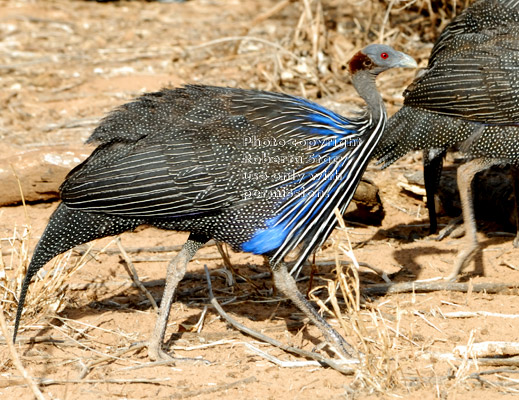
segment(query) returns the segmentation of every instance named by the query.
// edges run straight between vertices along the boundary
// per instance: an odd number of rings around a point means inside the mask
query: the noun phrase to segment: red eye
[[[384,52],[382,53],[381,53],[380,57],[383,59],[387,59],[389,57],[388,53]]]

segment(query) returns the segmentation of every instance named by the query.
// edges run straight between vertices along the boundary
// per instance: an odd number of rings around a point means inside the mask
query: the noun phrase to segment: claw
[[[447,237],[459,238],[465,234],[465,226],[459,226],[463,221],[463,216],[459,216],[449,222],[447,226],[440,230],[436,240],[440,241]]]
[[[174,363],[178,360],[169,354],[161,349],[159,345],[158,349],[154,344],[155,343],[150,342],[148,345],[148,355],[151,361],[169,361]]]

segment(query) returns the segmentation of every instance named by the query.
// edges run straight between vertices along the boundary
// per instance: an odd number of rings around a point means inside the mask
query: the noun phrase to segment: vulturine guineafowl
[[[429,66],[443,59],[447,60],[454,56],[459,49],[459,44],[463,41],[459,38],[464,35],[469,44],[473,34],[492,36],[508,33],[514,35],[519,23],[519,11],[518,7],[519,1],[515,0],[486,0],[475,2],[449,24],[444,29],[434,45],[429,61]],[[447,151],[444,147],[437,149],[426,149],[423,153],[424,176],[430,222],[430,234],[435,233],[437,229],[437,220],[434,197],[437,190],[443,165],[443,159]],[[515,238],[514,244],[518,243],[519,237]],[[478,49],[478,45],[476,40],[474,48]],[[519,223],[518,225],[518,236],[519,234]],[[498,69],[495,73],[499,73]]]
[[[148,348],[150,359],[170,358],[161,348],[175,289],[184,275],[188,263],[199,248],[212,238],[229,244],[233,249],[268,256],[276,288],[293,301],[320,329],[327,340],[345,355],[353,355],[352,349],[300,293],[283,260],[288,253],[299,246],[296,267],[326,240],[336,223],[334,213],[336,206],[343,212],[348,205],[385,126],[386,114],[382,99],[375,86],[375,79],[378,74],[392,67],[416,67],[416,62],[409,56],[384,45],[371,45],[355,54],[348,64],[354,86],[367,105],[365,115],[345,118],[305,99],[278,93],[193,85],[144,95],[110,113],[94,131],[88,143],[100,143],[89,158],[70,172],[60,189],[62,202],[53,214],[36,248],[21,289],[14,329],[15,340],[28,287],[34,274],[55,256],[77,245],[99,238],[124,232],[145,224],[168,230],[189,231],[190,235],[179,254],[168,265],[166,283],[158,317]]]
[[[385,133],[374,154],[386,167],[411,150],[424,149],[424,173],[432,231],[436,229],[436,216],[433,198],[437,188],[444,156],[448,149],[455,146],[467,156],[467,162],[458,168],[457,175],[467,243],[458,254],[455,265],[449,279],[454,280],[471,259],[478,247],[474,215],[471,183],[475,174],[497,164],[519,164],[519,0],[479,0],[453,20],[444,30],[433,47],[427,69],[421,72],[404,93],[404,106],[390,119]]]

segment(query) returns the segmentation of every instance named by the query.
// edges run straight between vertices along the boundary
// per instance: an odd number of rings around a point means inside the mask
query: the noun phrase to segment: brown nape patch
[[[360,51],[359,51],[352,57],[349,63],[349,71],[351,75],[352,75],[359,71],[360,70],[368,70],[373,68],[373,61],[366,55]]]

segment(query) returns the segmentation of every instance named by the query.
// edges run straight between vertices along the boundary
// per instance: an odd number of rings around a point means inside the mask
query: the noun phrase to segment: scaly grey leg
[[[164,338],[171,306],[177,286],[184,276],[189,262],[201,246],[202,247],[208,240],[208,238],[190,234],[189,238],[177,255],[168,265],[165,287],[158,315],[155,326],[148,345],[148,353],[149,357],[152,361],[161,360],[175,360],[172,356],[162,350],[162,346]]]
[[[340,334],[328,324],[326,320],[321,316],[317,312],[304,296],[300,292],[293,277],[288,273],[286,265],[282,262],[275,265],[271,265],[275,285],[278,290],[287,297],[320,329],[328,343],[334,345],[341,354],[348,358],[353,358],[356,353],[352,346],[348,344]]]
[[[464,221],[466,242],[465,246],[458,253],[456,260],[455,266],[447,279],[450,281],[455,281],[460,272],[468,263],[472,258],[478,248],[477,231],[474,213],[472,183],[474,175],[498,163],[496,160],[474,159],[462,165],[458,168],[457,175],[458,186],[462,208],[462,213]]]

